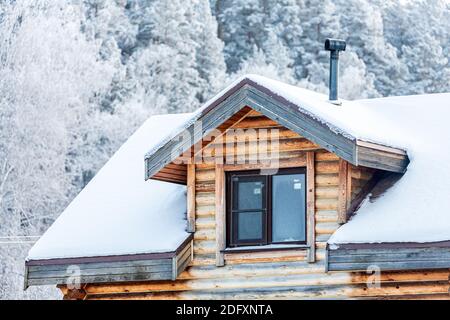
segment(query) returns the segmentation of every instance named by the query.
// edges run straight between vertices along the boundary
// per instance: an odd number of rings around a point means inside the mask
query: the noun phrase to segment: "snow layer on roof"
[[[147,149],[157,143],[171,132],[173,128],[183,123],[193,115],[190,114],[154,116],[145,122],[114,155],[72,202],[29,252],[27,260],[118,255],[174,251],[187,237],[185,216],[186,210],[186,186],[152,180],[144,182],[144,155]]]
[[[366,199],[356,215],[349,222],[338,229],[331,237],[328,242],[335,245],[342,243],[420,242],[420,243],[450,240],[450,150],[449,146],[450,132],[450,93],[434,94],[362,100],[352,103],[350,108],[358,107],[365,116],[360,118],[353,128],[375,140],[405,147],[411,161],[405,174],[397,183],[373,203]],[[373,123],[373,128],[368,127]]]

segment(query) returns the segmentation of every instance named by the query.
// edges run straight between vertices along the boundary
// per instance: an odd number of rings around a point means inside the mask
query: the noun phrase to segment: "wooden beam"
[[[347,220],[347,204],[348,200],[347,196],[348,188],[348,162],[340,158],[339,163],[339,183],[338,206],[338,223],[344,224]]]
[[[352,183],[353,177],[352,179],[353,171],[353,164],[352,166],[349,162],[347,165],[347,186],[346,199],[347,197],[346,206],[346,221],[348,221],[349,217],[348,209],[350,208],[352,199]]]
[[[63,290],[62,288],[59,289],[63,292],[64,292],[63,300],[83,300],[86,298],[87,294],[85,290],[85,286],[84,284],[81,288],[77,289],[77,288],[71,289],[67,288],[67,286],[64,287],[67,289]]]
[[[224,171],[235,171],[250,170],[265,169],[269,169],[273,168],[273,165],[265,165],[258,162],[254,164],[248,163],[250,164],[224,164]],[[285,159],[279,159],[277,165],[276,163],[276,168],[285,168],[306,167],[306,155],[301,155],[295,158]]]
[[[195,211],[196,207],[195,202],[196,193],[195,188],[195,177],[196,173],[195,164],[188,164],[187,167],[187,210],[188,232],[195,232]]]
[[[215,208],[216,230],[216,266],[225,266],[223,250],[225,249],[226,242],[225,241],[226,232],[225,229],[226,228],[225,205],[225,176],[223,164],[217,164],[215,171]]]
[[[308,255],[307,259],[309,263],[315,262],[315,153],[311,151],[306,153],[306,158],[307,178],[306,176],[307,184],[307,243],[309,244]]]

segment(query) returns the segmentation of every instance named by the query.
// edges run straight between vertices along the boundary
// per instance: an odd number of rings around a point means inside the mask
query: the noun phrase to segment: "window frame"
[[[308,241],[308,196],[307,187],[308,183],[307,178],[307,167],[291,167],[289,168],[280,168],[275,174],[267,175],[261,174],[261,170],[251,170],[229,171],[225,172],[226,178],[225,188],[226,230],[226,248],[235,248],[251,246],[255,246],[262,247],[272,245],[307,245]],[[303,189],[305,194],[304,213],[304,240],[294,241],[272,242],[273,222],[273,209],[272,211],[273,197],[272,188],[274,176],[285,175],[291,175],[294,174],[304,174],[305,184]],[[263,236],[261,241],[247,241],[237,240],[237,223],[234,222],[234,215],[238,210],[233,210],[233,202],[236,191],[232,186],[233,182],[232,177],[247,177],[263,177],[262,181],[265,181],[265,191],[263,197],[265,204],[265,213],[262,223]]]

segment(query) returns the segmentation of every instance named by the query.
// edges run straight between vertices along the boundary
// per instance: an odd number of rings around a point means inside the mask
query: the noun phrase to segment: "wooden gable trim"
[[[198,143],[213,130],[217,128],[223,124],[243,108],[250,107],[276,122],[297,133],[314,143],[335,154],[354,165],[358,165],[395,172],[404,172],[409,162],[406,153],[402,150],[362,141],[350,136],[334,132],[327,125],[322,123],[305,112],[298,106],[260,85],[248,79],[245,79],[229,90],[222,96],[202,111],[198,118],[203,127],[201,132],[195,132],[195,123],[191,125],[166,143],[159,149],[145,159],[146,165],[145,179],[153,178],[156,174],[157,179],[161,180],[160,171],[187,151],[194,145]],[[182,140],[185,131],[192,137],[191,141]],[[181,177],[175,181],[184,181]]]

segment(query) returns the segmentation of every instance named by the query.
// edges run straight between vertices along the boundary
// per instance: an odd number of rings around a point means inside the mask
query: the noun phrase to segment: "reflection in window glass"
[[[238,240],[262,239],[262,212],[242,212],[238,214]]]
[[[261,209],[262,207],[262,183],[259,181],[253,181],[249,182],[239,182],[238,193],[238,210]]]
[[[272,242],[280,242],[305,241],[305,189],[305,174],[293,174],[291,175],[279,175],[273,176],[272,185]]]

